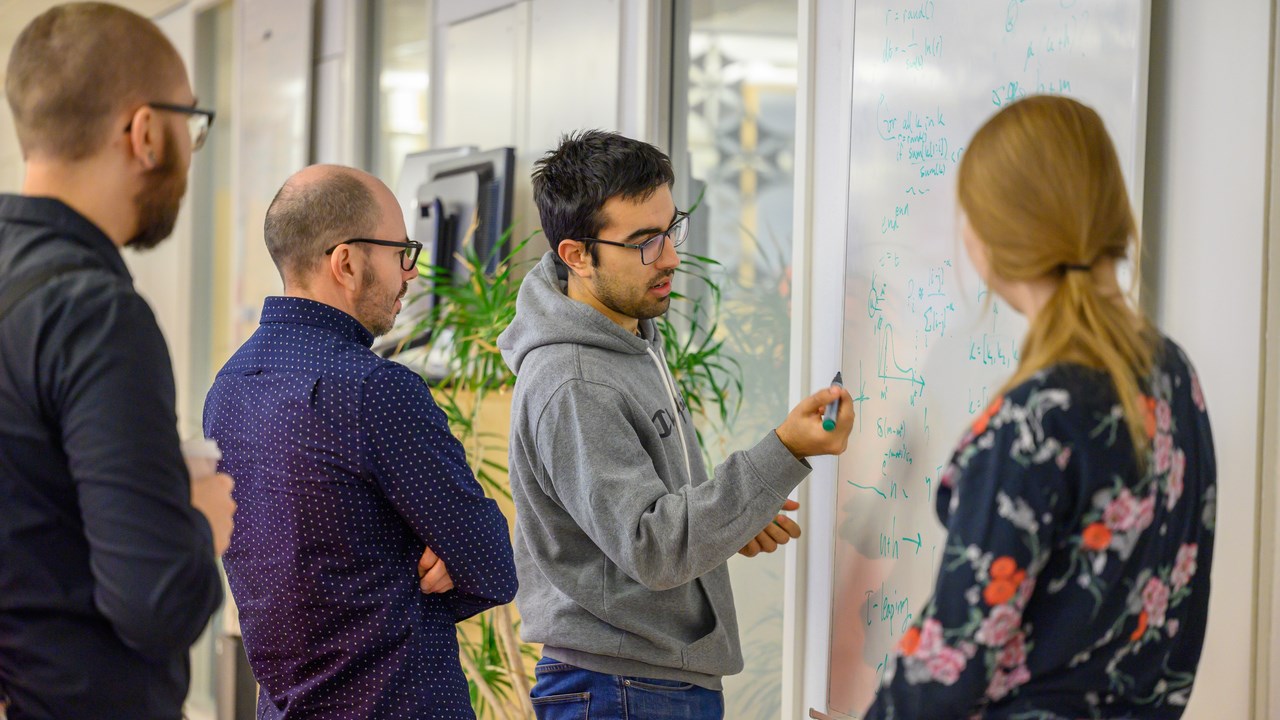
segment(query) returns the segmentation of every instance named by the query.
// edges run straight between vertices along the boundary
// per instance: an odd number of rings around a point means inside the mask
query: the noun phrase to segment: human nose
[[[662,244],[659,256],[654,265],[664,269],[673,269],[679,266],[681,262],[679,255],[675,247],[670,238],[664,235],[660,241]]]

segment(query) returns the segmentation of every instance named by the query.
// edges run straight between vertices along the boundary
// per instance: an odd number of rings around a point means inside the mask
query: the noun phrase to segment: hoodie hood
[[[553,252],[548,251],[523,281],[517,297],[517,310],[514,320],[498,337],[498,346],[506,363],[515,374],[519,375],[521,364],[531,351],[542,346],[566,343],[595,347],[626,354],[644,355],[651,346],[650,342],[627,331],[592,307],[569,298],[566,293],[567,281],[560,278]],[[652,319],[639,320],[644,338],[657,338]]]

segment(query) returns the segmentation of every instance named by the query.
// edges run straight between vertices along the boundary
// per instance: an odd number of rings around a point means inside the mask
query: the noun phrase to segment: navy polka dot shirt
[[[205,403],[204,431],[223,449],[221,469],[235,477],[236,526],[224,559],[251,667],[260,686],[258,718],[473,718],[467,684],[460,667],[454,623],[490,607],[511,601],[517,584],[506,520],[492,500],[485,497],[423,380],[407,368],[371,353],[372,335],[352,317],[328,305],[298,298],[268,297],[259,328],[219,373]],[[444,594],[423,594],[418,587],[417,562],[427,545],[445,562],[456,588]]]

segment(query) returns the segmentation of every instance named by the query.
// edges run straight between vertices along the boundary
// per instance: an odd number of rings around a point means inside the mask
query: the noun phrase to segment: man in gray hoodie
[[[687,216],[676,209],[670,192],[674,178],[668,158],[653,146],[612,133],[589,131],[569,136],[536,164],[533,176],[535,199],[551,249],[522,283],[514,321],[498,340],[505,359],[516,374],[510,447],[510,478],[516,507],[515,556],[521,586],[517,596],[524,639],[545,644],[531,698],[540,720],[563,718],[722,718],[721,678],[743,668],[727,559],[756,539],[767,548],[799,532],[787,519],[788,534],[772,524],[787,496],[811,471],[804,457],[843,452],[854,420],[851,400],[843,388],[828,388],[800,402],[780,425],[750,449],[733,453],[708,478],[688,411],[667,366],[654,322],[669,307],[672,277],[680,261],[675,249],[687,236]],[[837,427],[823,431],[822,410],[832,400],[840,401]]]

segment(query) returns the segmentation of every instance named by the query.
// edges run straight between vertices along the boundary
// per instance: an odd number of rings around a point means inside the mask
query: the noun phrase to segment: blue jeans
[[[722,720],[724,716],[723,693],[672,680],[609,675],[586,670],[543,656],[535,668],[537,681],[530,693],[537,720]]]

